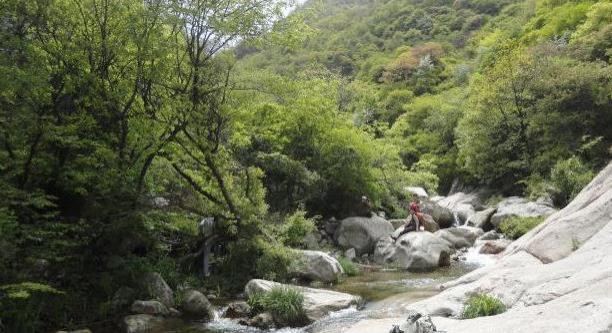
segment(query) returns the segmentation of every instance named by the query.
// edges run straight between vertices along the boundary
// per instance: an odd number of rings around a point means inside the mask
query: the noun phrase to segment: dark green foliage
[[[485,294],[479,294],[471,297],[466,304],[462,314],[462,319],[469,319],[486,316],[493,316],[502,313],[506,311],[506,306],[497,298],[493,296]]]
[[[504,221],[503,221],[500,227],[501,232],[508,238],[514,240],[519,238],[526,233],[544,221],[546,217],[511,217]]]

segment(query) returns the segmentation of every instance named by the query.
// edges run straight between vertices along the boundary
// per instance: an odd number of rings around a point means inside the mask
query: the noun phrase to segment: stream
[[[256,328],[240,325],[234,320],[220,317],[209,323],[186,323],[181,321],[169,322],[167,326],[155,333],[299,333],[322,332],[354,323],[360,319],[397,316],[401,314],[400,305],[407,305],[435,295],[441,291],[436,287],[442,283],[458,278],[475,269],[491,263],[495,260],[492,256],[478,254],[478,247],[471,247],[464,256],[465,260],[453,262],[450,267],[440,268],[432,272],[414,273],[401,270],[385,269],[377,271],[367,271],[353,277],[347,277],[329,289],[361,296],[366,302],[364,308],[359,310],[351,308],[336,312],[304,328],[287,328],[264,331]]]

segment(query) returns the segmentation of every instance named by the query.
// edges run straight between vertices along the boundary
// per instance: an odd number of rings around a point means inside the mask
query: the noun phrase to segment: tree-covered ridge
[[[311,1],[283,20],[283,6],[274,2],[248,0],[138,1],[134,0],[36,1],[7,0],[0,7],[0,330],[31,332],[77,327],[93,322],[105,324],[125,312],[125,307],[114,299],[123,286],[137,289],[144,272],[159,271],[175,290],[195,285],[226,294],[241,289],[250,277],[285,280],[291,255],[285,246],[299,246],[319,216],[340,218],[358,213],[361,196],[368,196],[376,209],[392,217],[405,217],[406,186],[422,186],[432,193],[446,193],[454,182],[468,186],[486,185],[501,193],[551,197],[559,205],[565,204],[610,157],[612,114],[610,57],[612,53],[612,5],[611,1],[495,0],[333,0]],[[199,277],[204,246],[197,223],[204,217],[215,217],[215,237],[223,247],[218,251],[212,276],[203,282]]]

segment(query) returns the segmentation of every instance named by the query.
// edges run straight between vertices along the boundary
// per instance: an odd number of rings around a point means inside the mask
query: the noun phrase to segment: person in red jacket
[[[420,225],[421,227],[422,213],[420,207],[420,201],[417,195],[413,194],[412,200],[409,205],[409,207],[411,215],[411,219],[413,219],[416,224],[416,231],[420,231],[421,229]]]

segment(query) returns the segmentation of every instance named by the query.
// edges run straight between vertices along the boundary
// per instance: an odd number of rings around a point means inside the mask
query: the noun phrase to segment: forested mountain
[[[610,159],[612,142],[612,1],[552,0],[311,0],[283,18],[283,4],[267,1],[239,0],[176,1],[156,0],[4,0],[0,4],[0,332],[37,332],[93,325],[109,327],[126,309],[116,298],[118,289],[141,292],[138,286],[146,272],[160,272],[174,290],[195,286],[227,296],[238,291],[250,277],[284,280],[291,257],[285,246],[300,246],[319,219],[355,215],[365,195],[376,209],[391,217],[404,217],[407,186],[421,186],[431,193],[447,194],[452,186],[485,186],[501,194],[551,199],[563,207]],[[214,217],[217,248],[211,278],[200,279],[204,243],[197,223],[205,217]]]

